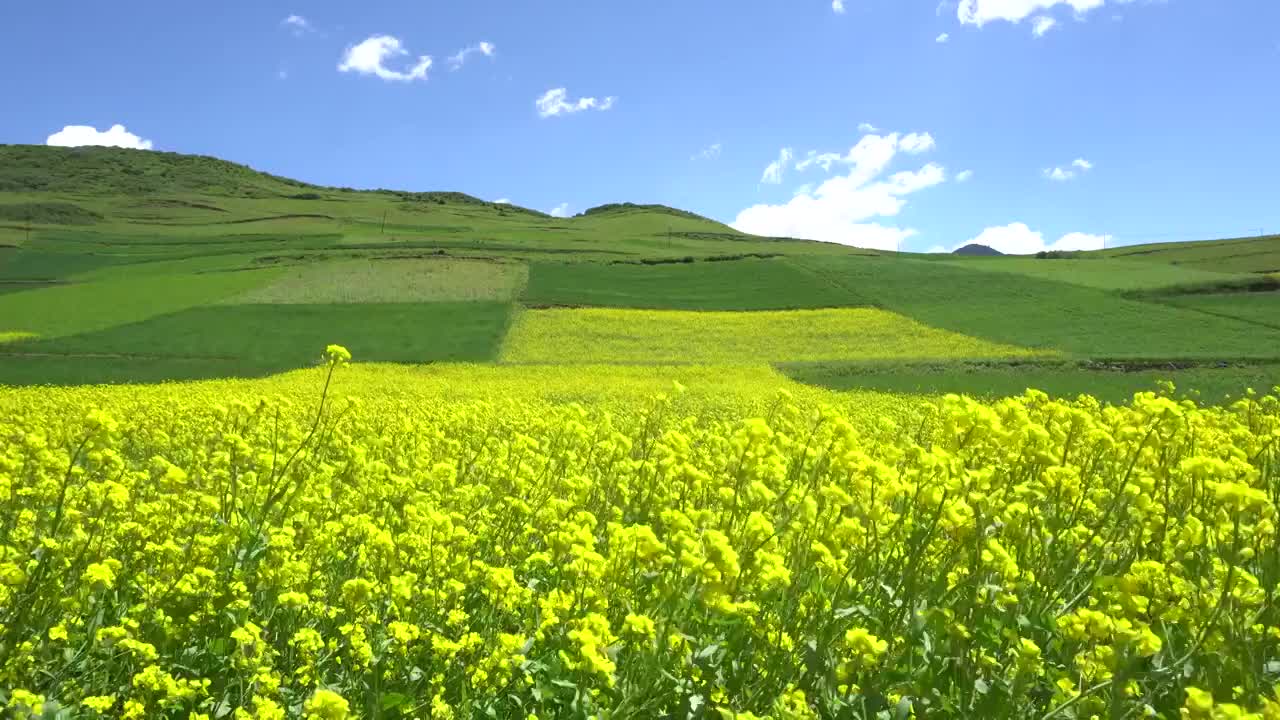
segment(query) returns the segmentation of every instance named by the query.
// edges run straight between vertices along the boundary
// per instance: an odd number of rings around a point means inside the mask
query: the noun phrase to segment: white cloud
[[[795,166],[796,170],[803,172],[811,167],[816,166],[821,167],[825,172],[829,172],[832,166],[841,161],[843,156],[839,153],[829,152],[820,154],[815,151],[809,151],[804,160],[797,162]]]
[[[1082,158],[1078,158],[1073,160],[1070,167],[1059,167],[1047,168],[1042,171],[1044,176],[1048,179],[1056,181],[1066,181],[1074,179],[1078,174],[1090,171],[1095,166],[1089,161]]]
[[[1042,37],[1058,23],[1054,18],[1047,16],[1040,16],[1034,19],[1032,30],[1034,36],[1038,37]]]
[[[969,181],[973,176],[973,170],[964,170],[957,173],[954,178],[957,183],[963,183]]]
[[[1112,235],[1097,235],[1078,232],[1072,232],[1063,236],[1047,249],[1068,250],[1085,250],[1104,249],[1107,243],[1112,239]]]
[[[499,198],[499,199],[492,201],[496,204],[512,204],[511,200],[507,198]]]
[[[935,148],[936,144],[931,134],[927,133],[911,133],[902,137],[899,146],[903,151],[912,154],[918,154]]]
[[[832,8],[835,13],[839,14],[843,14],[845,11],[845,6],[843,0],[832,0]]]
[[[944,32],[944,33],[939,34],[936,38],[935,42],[940,44],[948,42],[950,37],[949,34]]]
[[[880,131],[873,125],[869,123],[863,122],[858,125],[858,132],[863,133],[876,133]]]
[[[778,159],[770,163],[763,172],[760,182],[766,184],[777,184],[781,183],[783,175],[794,154],[792,148],[781,148]]]
[[[569,203],[566,202],[559,205],[550,210],[549,213],[552,217],[565,218],[569,216]]]
[[[830,152],[820,153],[811,150],[805,158],[795,164],[795,169],[802,172],[814,166],[820,167],[827,173],[836,165],[850,165],[862,168],[864,172],[879,174],[898,151],[913,154],[918,154],[934,149],[936,144],[931,134],[927,133],[911,133],[901,137],[898,133],[892,133],[884,136],[873,134],[866,135],[846,154]]]
[[[313,27],[307,19],[299,15],[291,14],[283,20],[281,24],[287,27],[296,35],[300,36],[314,31]]]
[[[566,88],[554,88],[545,93],[535,101],[539,116],[544,118],[566,114],[570,114],[590,109],[601,111],[609,110],[617,99],[611,95],[601,100],[594,97],[585,97],[574,100],[568,100]]]
[[[1106,0],[961,0],[957,8],[957,16],[962,24],[972,24],[980,27],[989,22],[1000,20],[1016,23],[1042,10],[1048,10],[1058,5],[1067,5],[1078,14],[1082,15],[1105,4]]]
[[[415,64],[406,70],[393,70],[387,66],[387,61],[410,54],[404,48],[400,40],[391,36],[379,35],[370,37],[359,44],[348,48],[338,68],[339,72],[354,72],[361,75],[372,75],[387,81],[410,82],[414,80],[425,80],[433,61],[430,56],[420,56]]]
[[[981,26],[994,21],[1017,23],[1031,17],[1033,21],[1033,32],[1037,37],[1042,36],[1057,24],[1056,20],[1048,15],[1058,6],[1065,6],[1073,11],[1077,20],[1083,20],[1090,11],[1103,7],[1108,2],[1122,5],[1134,3],[1139,0],[960,0],[957,6],[957,17],[962,24]],[[1161,2],[1165,0],[1143,0],[1148,3]],[[1111,18],[1116,21],[1120,17],[1113,13]]]
[[[699,151],[699,152],[692,156],[691,160],[709,160],[718,158],[720,156],[722,148],[722,144],[717,142]]]
[[[101,132],[90,126],[69,125],[47,137],[46,144],[50,146],[72,147],[87,146],[105,146],[149,150],[153,148],[152,140],[144,139],[130,132],[121,124],[114,124],[107,130]]]
[[[448,59],[451,69],[456,70],[462,67],[465,63],[468,56],[478,53],[488,57],[493,57],[496,51],[496,47],[491,43],[483,41],[476,45],[465,48],[460,51]]]
[[[761,235],[805,238],[870,248],[896,249],[902,241],[916,234],[915,230],[873,222],[877,218],[897,216],[906,203],[906,196],[944,182],[947,176],[943,167],[933,163],[911,170],[885,175],[893,159],[900,153],[909,152],[898,133],[886,135],[866,135],[844,155],[836,153],[813,153],[800,163],[821,164],[818,159],[831,159],[828,168],[840,164],[849,166],[847,173],[828,178],[816,187],[800,187],[788,202],[775,205],[759,204],[741,211],[731,225],[742,231]],[[932,145],[932,137],[926,134],[915,134],[909,144],[917,153]],[[777,163],[779,181],[790,156],[785,148]]]
[[[1112,236],[1108,235],[1096,235],[1079,232],[1068,233],[1052,243],[1046,243],[1041,232],[1031,230],[1025,223],[1016,222],[1005,226],[989,227],[985,229],[977,236],[957,247],[971,243],[985,245],[1006,254],[1026,255],[1044,251],[1074,251],[1103,249]]]

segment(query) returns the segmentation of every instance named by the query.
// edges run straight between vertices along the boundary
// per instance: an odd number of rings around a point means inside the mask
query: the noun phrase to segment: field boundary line
[[[42,352],[28,352],[0,350],[0,358],[91,359],[144,360],[214,361],[225,362],[240,362],[242,358],[227,356],[198,356],[116,353],[70,352],[63,353],[46,351]]]

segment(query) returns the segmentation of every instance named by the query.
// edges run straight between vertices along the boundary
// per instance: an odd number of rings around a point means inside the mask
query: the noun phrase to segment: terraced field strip
[[[1168,298],[1167,302],[1177,306],[1216,316],[1244,321],[1272,329],[1280,329],[1280,292],[1239,292],[1235,293],[1182,295]],[[1278,355],[1280,348],[1276,348]]]
[[[218,305],[191,308],[130,323],[62,337],[19,340],[0,346],[0,352],[10,355],[80,356],[84,360],[80,382],[94,382],[103,373],[114,377],[116,371],[108,366],[142,358],[177,361],[174,378],[166,377],[162,366],[148,368],[147,380],[192,378],[189,361],[234,359],[213,367],[217,374],[202,377],[256,376],[311,366],[317,361],[316,348],[336,341],[358,350],[371,361],[422,363],[446,361],[479,362],[494,360],[508,323],[511,305],[499,302],[436,302],[432,303],[397,303]],[[8,364],[17,358],[0,355],[0,383],[4,382]],[[31,371],[29,364],[15,370],[14,383]]]
[[[1247,278],[1247,274],[1218,272],[1155,261],[1142,261],[1134,259],[1112,259],[1091,257],[1082,259],[1046,259],[1015,257],[1000,257],[990,258],[976,257],[939,261],[953,266],[982,271],[1010,273],[1048,280],[1108,290],[1130,290],[1153,289],[1175,286],[1214,283]]]
[[[244,291],[269,278],[268,273],[221,273],[201,275],[136,277],[89,283],[68,284],[0,294],[0,332],[25,332],[44,338],[63,337],[101,330],[211,303]]]
[[[1275,358],[1280,356],[1280,331],[1233,319],[1211,316],[1184,308],[1122,297],[1113,291],[1011,273],[980,270],[944,262],[895,258],[832,257],[792,259],[832,282],[875,300],[877,306],[902,314],[923,324],[1003,344],[1059,352],[1081,358]]]
[[[516,318],[500,354],[504,362],[565,363],[736,363],[852,359],[986,358],[1053,355],[1009,345],[994,343],[931,327],[888,311],[864,308],[780,311],[722,312],[662,311],[585,308],[524,310]]]
[[[302,264],[282,271],[274,281],[228,299],[232,304],[274,304],[381,303],[447,301],[510,301],[523,289],[528,270],[522,263],[440,258],[370,258],[325,261]]]
[[[744,258],[744,259],[655,264],[540,262],[531,265],[528,286],[521,298],[529,306],[607,307],[691,310],[771,310],[871,305],[871,299],[816,276],[786,259],[776,258]]]

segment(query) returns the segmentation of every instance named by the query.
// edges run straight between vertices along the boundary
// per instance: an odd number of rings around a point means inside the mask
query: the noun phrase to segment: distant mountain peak
[[[953,254],[959,255],[982,256],[999,256],[1004,254],[999,251],[986,245],[974,243],[970,243],[953,251]]]

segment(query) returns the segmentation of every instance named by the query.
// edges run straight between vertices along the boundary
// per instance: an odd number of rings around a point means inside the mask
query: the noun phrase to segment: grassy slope
[[[940,261],[959,267],[983,271],[1006,272],[1066,283],[1108,290],[1149,290],[1181,285],[1210,284],[1246,277],[1238,274],[1228,274],[1156,261],[1143,261],[1114,258],[1057,259],[1050,260],[1025,257],[974,257]]]
[[[741,234],[720,223],[670,208],[613,206],[572,218],[554,218],[532,210],[486,202],[458,193],[410,193],[323,188],[255,172],[245,167],[209,158],[102,148],[69,149],[0,145],[0,205],[22,218],[24,208],[60,203],[104,219],[91,225],[66,225],[36,216],[29,243],[22,227],[7,229],[4,242],[25,245],[18,258],[0,259],[0,277],[48,276],[56,262],[24,268],[22,255],[99,255],[108,263],[145,262],[214,253],[345,255],[443,251],[453,254],[536,258],[572,256],[576,259],[631,259],[720,255],[763,252],[851,253],[852,249],[818,243],[773,240]]]
[[[251,273],[223,273],[188,276],[160,276],[109,280],[101,282],[55,286],[0,295],[0,331],[23,331],[45,338],[59,337],[100,330],[162,314],[210,304],[244,291],[258,283],[262,279]],[[0,353],[9,350],[8,345],[0,345]]]
[[[24,382],[35,374],[29,363],[33,356],[108,355],[104,357],[80,359],[78,374],[69,368],[56,368],[58,375],[74,377],[76,382],[104,382],[129,377],[123,368],[145,367],[147,380],[182,379],[212,371],[216,376],[237,377],[258,376],[313,364],[326,343],[341,343],[365,361],[416,363],[440,361],[475,362],[494,360],[507,324],[511,306],[503,303],[467,302],[327,305],[234,305],[193,308],[101,330],[48,340],[16,341],[0,347],[0,351],[26,356],[0,361],[0,383]],[[174,358],[172,373],[167,373],[161,359]]]
[[[583,306],[705,310],[752,310],[833,307],[870,304],[868,299],[821,280],[782,258],[652,265],[577,263],[532,263],[529,280],[522,301],[534,306]]]
[[[365,304],[358,316],[347,306],[301,305],[287,311],[273,306],[207,307],[229,293],[250,293],[270,282],[280,268],[319,278],[306,264],[319,260],[382,257],[498,257],[533,263],[527,303],[704,309],[752,309],[877,304],[932,326],[998,342],[1064,351],[1079,356],[1152,357],[1277,356],[1276,332],[1220,315],[1257,320],[1269,312],[1266,300],[1206,300],[1218,315],[1117,297],[1115,290],[1148,290],[1245,273],[1280,272],[1280,237],[1124,248],[1085,254],[1087,260],[1041,261],[1018,258],[921,260],[836,246],[747,236],[711,220],[661,207],[613,206],[566,219],[452,193],[406,193],[318,187],[209,158],[97,148],[70,149],[0,146],[0,334],[31,327],[60,340],[15,341],[26,348],[133,353],[100,360],[0,356],[0,376],[26,382],[181,378],[255,372],[309,362],[314,339],[331,331],[351,332],[355,341],[368,344],[365,358],[492,357],[507,311],[471,311],[440,323],[440,310],[409,310],[402,304]],[[753,254],[786,254],[784,259],[665,265],[612,265],[607,263]],[[138,357],[144,353],[175,355],[179,352],[237,357],[230,372],[227,360]],[[202,337],[197,324],[210,324],[222,337]],[[34,280],[82,284],[37,289]]]
[[[1205,242],[1183,243],[1170,243],[1123,247],[1098,252],[1100,256],[1131,260],[1174,264],[1184,268],[1222,272],[1265,273],[1280,271],[1280,236],[1272,236],[1229,239]]]
[[[1232,320],[1212,317],[1184,309],[1126,299],[1102,290],[1007,273],[984,272],[943,263],[901,259],[848,257],[798,260],[818,274],[863,296],[876,298],[876,304],[932,326],[1002,343],[1037,349],[1053,349],[1081,357],[1213,358],[1280,357],[1280,332]]]
[[[1173,296],[1166,301],[1178,306],[1226,318],[1235,318],[1269,328],[1280,329],[1280,292],[1242,292],[1238,293]]]

